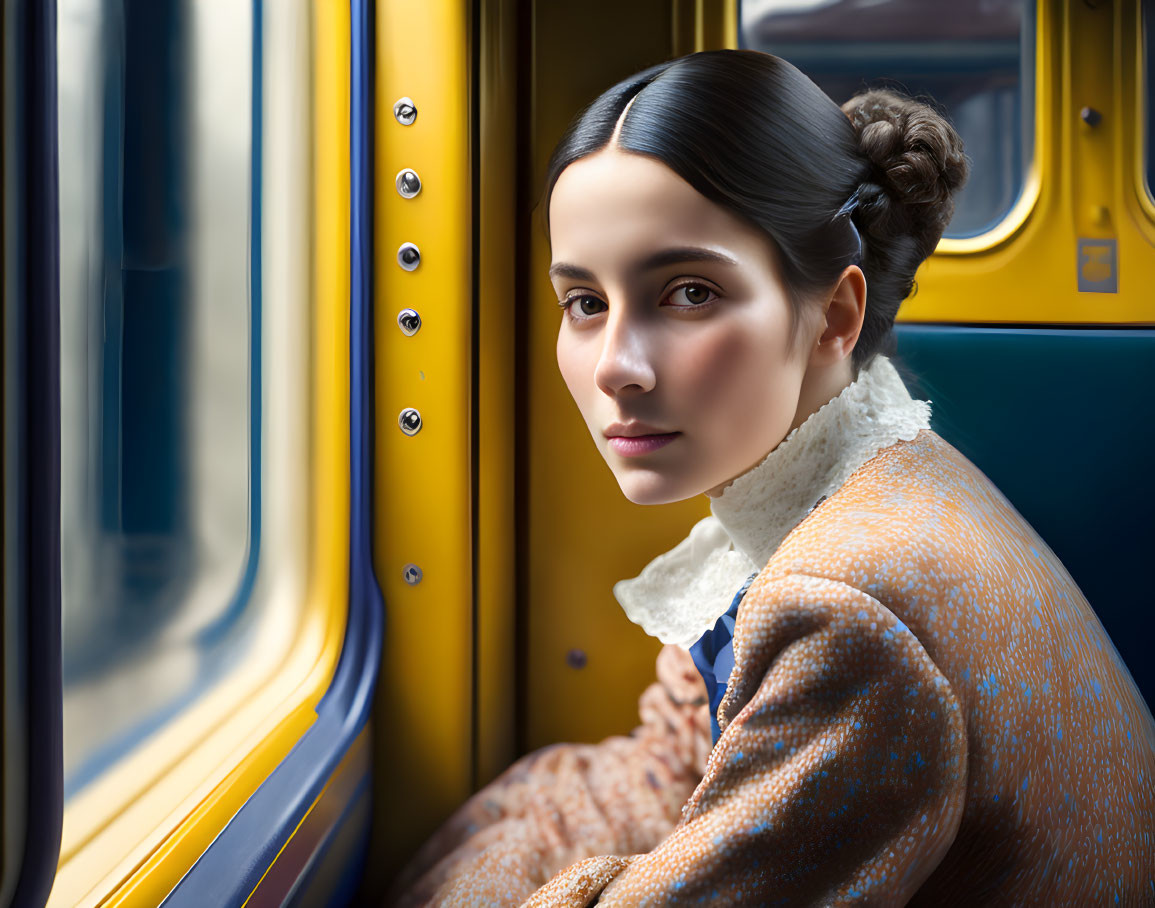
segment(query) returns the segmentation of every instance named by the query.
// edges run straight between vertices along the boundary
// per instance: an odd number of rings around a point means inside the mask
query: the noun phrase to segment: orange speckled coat
[[[658,658],[658,680],[640,698],[641,726],[631,735],[592,745],[557,745],[529,754],[464,805],[412,862],[396,905],[606,906],[871,904],[1014,905],[1155,905],[1155,729],[1150,712],[1085,598],[1054,554],[983,473],[928,428],[878,452],[792,530],[756,578],[740,604],[734,636],[735,667],[717,716],[723,734],[712,750],[703,683],[685,649],[667,645]]]

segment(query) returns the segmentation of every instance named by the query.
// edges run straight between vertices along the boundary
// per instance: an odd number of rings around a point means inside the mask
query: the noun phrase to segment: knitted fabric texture
[[[877,453],[787,535],[741,599],[732,631],[734,666],[716,714],[721,736],[711,748],[707,691],[687,650],[667,644],[657,656],[657,681],[642,692],[636,728],[596,743],[554,744],[529,753],[467,801],[411,861],[397,887],[394,908],[566,908],[707,905],[1151,905],[1155,888],[1155,721],[1087,600],[1058,558],[984,474],[939,435],[926,429]]]

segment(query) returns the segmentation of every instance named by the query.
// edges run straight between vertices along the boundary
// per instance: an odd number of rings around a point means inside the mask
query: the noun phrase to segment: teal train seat
[[[1150,658],[1155,636],[1155,482],[1155,405],[1155,329],[977,327],[933,325],[898,325],[895,362],[913,395],[932,401],[932,428],[974,462],[998,487],[1058,555],[1099,616],[1150,707],[1155,701],[1155,660]]]

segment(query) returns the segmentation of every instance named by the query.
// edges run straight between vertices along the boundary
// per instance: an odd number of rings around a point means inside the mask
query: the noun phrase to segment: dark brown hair
[[[877,352],[893,353],[892,326],[900,303],[910,294],[918,265],[933,251],[954,211],[953,196],[965,181],[969,169],[960,138],[944,117],[925,104],[889,91],[868,91],[839,107],[810,79],[782,58],[749,49],[698,52],[649,68],[611,87],[577,116],[557,145],[547,168],[544,211],[548,230],[548,201],[559,175],[570,164],[607,146],[621,113],[633,101],[617,139],[619,149],[659,159],[703,195],[767,232],[777,247],[792,305],[792,346],[808,300],[819,292],[828,291],[845,266],[859,262],[868,286],[863,328],[851,358],[856,372]]]

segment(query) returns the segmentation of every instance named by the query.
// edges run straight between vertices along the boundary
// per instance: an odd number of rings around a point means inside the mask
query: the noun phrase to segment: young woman
[[[1155,899],[1155,728],[1149,711],[1094,613],[1057,557],[980,471],[929,428],[929,403],[911,398],[889,359],[895,313],[948,222],[968,168],[954,130],[929,107],[884,91],[862,94],[839,108],[799,71],[776,57],[746,50],[697,53],[647,70],[609,89],[581,114],[560,142],[549,169],[546,199],[553,256],[551,274],[563,312],[557,346],[558,365],[599,449],[628,499],[644,505],[710,495],[712,516],[615,593],[632,619],[666,643],[635,734],[594,745],[558,745],[530,754],[463,806],[412,863],[398,905],[529,905],[1074,904],[1151,904]]]

